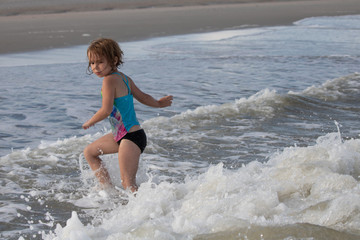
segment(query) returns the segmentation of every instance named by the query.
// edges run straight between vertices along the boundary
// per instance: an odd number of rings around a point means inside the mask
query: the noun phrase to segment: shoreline
[[[356,0],[344,0],[340,1],[334,0],[293,0],[291,1],[265,1],[250,3],[220,4],[172,7],[162,7],[127,9],[120,9],[96,11],[71,12],[43,14],[30,14],[10,16],[0,16],[0,27],[2,31],[2,36],[0,40],[0,54],[5,54],[43,50],[68,47],[79,45],[86,45],[94,39],[101,37],[108,37],[120,42],[134,41],[163,36],[177,35],[254,27],[290,25],[294,22],[308,17],[350,15],[360,14],[360,2]]]
[[[113,10],[136,9],[143,9],[167,7],[197,6],[217,5],[228,4],[251,3],[286,1],[300,1],[298,0],[103,0],[100,2],[96,0],[61,0],[54,4],[55,0],[49,0],[45,2],[42,0],[18,0],[14,5],[13,0],[2,0],[2,7],[0,10],[0,16],[32,15],[41,14],[68,13],[66,12],[83,12],[100,11]]]

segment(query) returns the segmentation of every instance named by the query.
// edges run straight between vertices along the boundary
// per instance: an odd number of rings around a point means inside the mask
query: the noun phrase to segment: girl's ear
[[[119,61],[118,57],[115,57],[114,60],[115,67],[117,65]]]

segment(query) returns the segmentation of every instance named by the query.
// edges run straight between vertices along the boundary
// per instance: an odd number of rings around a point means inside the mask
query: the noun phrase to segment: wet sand
[[[0,18],[1,37],[0,42],[0,54],[40,50],[67,47],[77,45],[86,45],[93,39],[100,37],[109,37],[121,42],[139,40],[161,36],[214,31],[228,29],[236,29],[259,26],[288,25],[298,20],[309,17],[360,14],[360,2],[356,0],[324,0],[292,1],[276,1],[244,2],[234,3],[230,0],[224,4],[218,4],[214,1],[207,1],[208,5],[197,5],[206,0],[198,0],[194,2],[184,0],[181,6],[171,7],[171,1],[167,4],[150,6],[124,6],[117,8],[113,6],[106,8],[106,0],[101,7],[87,8],[75,7],[70,11],[55,13],[60,10],[53,6],[47,7],[47,12],[41,9],[29,11],[22,10],[17,12],[9,7],[8,12],[2,12]],[[111,9],[109,10],[93,10],[95,9]]]

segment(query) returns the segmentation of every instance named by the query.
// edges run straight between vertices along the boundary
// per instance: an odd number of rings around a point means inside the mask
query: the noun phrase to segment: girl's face
[[[89,59],[91,68],[93,72],[94,73],[99,77],[104,77],[112,73],[113,71],[112,67],[111,66],[108,62],[106,58],[102,56],[90,55],[89,53]]]

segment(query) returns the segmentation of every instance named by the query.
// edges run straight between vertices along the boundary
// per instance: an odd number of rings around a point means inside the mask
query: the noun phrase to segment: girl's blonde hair
[[[104,38],[100,38],[91,42],[91,43],[87,50],[87,54],[89,62],[88,67],[88,71],[91,75],[92,72],[91,67],[91,63],[94,58],[101,57],[105,57],[107,61],[111,66],[112,70],[115,71],[119,66],[123,64],[123,52],[120,48],[117,42],[111,39]]]

